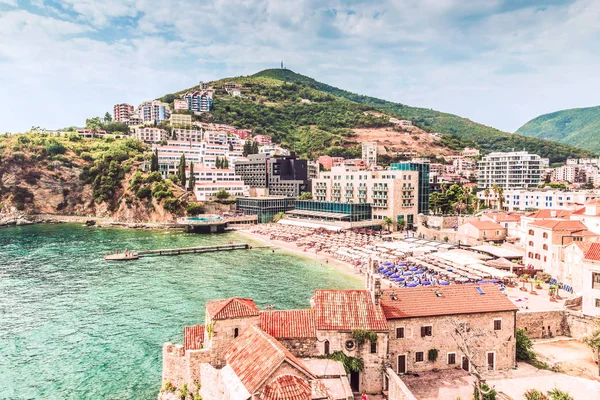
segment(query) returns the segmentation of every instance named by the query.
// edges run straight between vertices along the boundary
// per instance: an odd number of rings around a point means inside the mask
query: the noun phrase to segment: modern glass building
[[[368,220],[372,220],[372,213],[371,204],[365,203],[348,203],[326,202],[307,200],[297,200],[295,210],[289,213],[298,217],[314,219],[320,219],[328,221],[337,221],[354,222]]]
[[[295,197],[246,197],[244,198],[236,198],[236,209],[243,212],[248,215],[258,215],[258,223],[267,223],[272,222],[274,216],[279,213],[294,210],[296,202]]]
[[[391,170],[409,171],[415,171],[419,172],[418,185],[418,214],[423,213],[424,214],[428,213],[429,207],[429,199],[430,189],[429,185],[430,165],[427,163],[399,162],[401,163],[392,163],[390,167]]]

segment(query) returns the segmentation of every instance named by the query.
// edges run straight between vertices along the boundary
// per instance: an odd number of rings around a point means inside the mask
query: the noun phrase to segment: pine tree
[[[248,140],[245,141],[243,148],[243,156],[245,157],[249,154],[251,154],[252,150],[252,145],[250,141]]]
[[[185,171],[186,163],[185,156],[183,153],[180,158],[180,161],[178,169],[178,177],[181,184],[184,189],[185,189],[186,185],[186,176]]]
[[[259,152],[258,143],[256,142],[254,142],[252,143],[251,154],[258,154]]]
[[[223,161],[223,163],[222,168],[224,169],[228,169],[229,167],[228,163],[228,159],[224,158]]]
[[[150,166],[151,172],[155,172],[159,170],[158,155],[158,150],[156,149],[151,158],[151,168]]]
[[[190,174],[189,178],[188,189],[193,192],[195,187],[196,179],[195,181],[194,170],[194,166],[193,162],[190,162]]]
[[[222,167],[221,161],[220,157],[217,156],[215,163],[215,168],[217,169],[221,169]]]

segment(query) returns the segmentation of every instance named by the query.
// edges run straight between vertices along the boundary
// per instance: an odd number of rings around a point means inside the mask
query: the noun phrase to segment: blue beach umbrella
[[[422,270],[417,270],[415,273],[415,274],[420,275],[424,274],[425,272]]]
[[[409,270],[411,271],[415,271],[419,268],[414,267],[410,267]]]
[[[415,287],[419,285],[417,283],[409,282],[411,283],[407,283],[406,286],[409,287]]]
[[[404,272],[403,275],[405,276],[409,276],[413,274],[412,272],[406,271],[408,272]]]
[[[424,281],[420,283],[423,284],[421,285],[427,286],[431,285],[431,282],[429,281]]]
[[[405,281],[405,278],[401,277],[399,277],[394,280],[398,281]]]
[[[501,282],[497,279],[491,279],[490,282],[493,283],[498,283]]]
[[[451,284],[447,281],[439,281],[439,284],[442,285],[448,285]]]
[[[396,274],[394,274],[390,276],[392,277],[390,278],[394,278],[395,279],[400,277]]]

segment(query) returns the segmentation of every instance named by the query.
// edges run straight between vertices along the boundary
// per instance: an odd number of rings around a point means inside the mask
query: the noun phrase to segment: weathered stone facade
[[[521,328],[526,329],[530,338],[535,339],[543,338],[551,336],[565,336],[580,340],[587,336],[591,335],[597,328],[597,324],[600,323],[600,318],[585,316],[580,312],[568,310],[538,311],[520,310],[517,314],[517,328]]]
[[[487,352],[494,353],[494,370],[508,369],[515,366],[515,313],[511,311],[505,312],[468,314],[421,318],[413,318],[389,320],[390,329],[389,350],[390,364],[396,373],[405,373],[426,371],[436,369],[444,369],[461,368],[463,354],[453,336],[454,324],[459,323],[467,323],[473,331],[478,330],[482,340],[474,340],[470,345],[470,349],[475,356],[473,362],[480,366],[487,367]],[[437,361],[433,362],[428,361],[428,352],[433,349],[438,349]],[[422,336],[422,327],[431,327],[431,335]],[[422,361],[417,361],[416,357],[418,352],[422,352]],[[495,321],[500,321],[500,329],[494,330]],[[449,354],[454,354],[453,360],[449,360]],[[403,334],[398,335],[398,327]],[[404,368],[399,364],[405,362]]]

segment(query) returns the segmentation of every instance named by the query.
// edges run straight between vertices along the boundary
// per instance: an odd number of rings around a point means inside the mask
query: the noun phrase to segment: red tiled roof
[[[585,212],[586,208],[584,207],[582,208],[581,208],[573,212],[572,213],[572,214],[581,215],[585,214]]]
[[[370,293],[365,290],[316,290],[314,298],[316,319],[316,329],[321,330],[336,330],[349,331],[353,329],[363,329],[375,331],[388,331],[388,325],[380,306],[376,306],[372,301]]]
[[[303,309],[301,310],[292,310],[262,311],[260,314],[260,328],[275,338],[316,338],[315,317],[315,313],[313,309]]]
[[[595,199],[591,199],[585,202],[585,205],[600,205],[600,199],[596,198]]]
[[[528,217],[536,219],[561,218],[566,218],[573,213],[573,211],[567,210],[558,210],[544,209],[526,215]]]
[[[583,230],[581,231],[577,231],[573,232],[573,235],[580,236],[588,237],[599,236],[597,233],[587,230]]]
[[[516,222],[520,221],[521,216],[516,214],[500,213],[485,213],[482,215],[497,222]]]
[[[254,325],[251,325],[234,341],[226,352],[225,357],[226,362],[232,369],[246,388],[249,393],[255,393],[258,388],[271,376],[285,360],[298,370],[312,379],[317,379],[307,367],[294,356],[280,343],[274,338]]]
[[[588,260],[600,261],[600,243],[592,243],[589,249],[586,253],[584,258]]]
[[[204,340],[204,335],[205,325],[197,325],[193,326],[188,326],[184,327],[184,350],[197,350],[202,349],[202,344]]]
[[[259,315],[259,310],[252,299],[244,298],[230,298],[221,300],[213,301],[206,303],[206,307],[208,314],[212,320],[219,320],[241,318]]]
[[[278,377],[264,388],[260,396],[260,400],[310,400],[312,392],[310,384],[306,380],[294,375],[282,375]]]
[[[496,230],[501,229],[499,230],[505,229],[504,227],[499,224],[495,222],[489,221],[471,221],[466,224],[470,224],[479,230]]]
[[[511,311],[518,309],[495,285],[487,284],[480,285],[454,285],[442,287],[419,287],[407,289],[385,289],[381,302],[383,310],[387,319],[395,319],[447,315]],[[486,294],[480,294],[475,288],[480,287]],[[441,296],[436,295],[437,291]],[[392,294],[397,299],[393,299]]]
[[[594,242],[587,242],[579,241],[575,241],[571,243],[574,244],[579,247],[582,251],[584,255],[584,259],[587,252],[588,252],[591,246]]]
[[[553,230],[586,230],[587,228],[581,221],[575,220],[543,220],[539,221],[535,221],[528,224],[530,226],[550,229]]]

